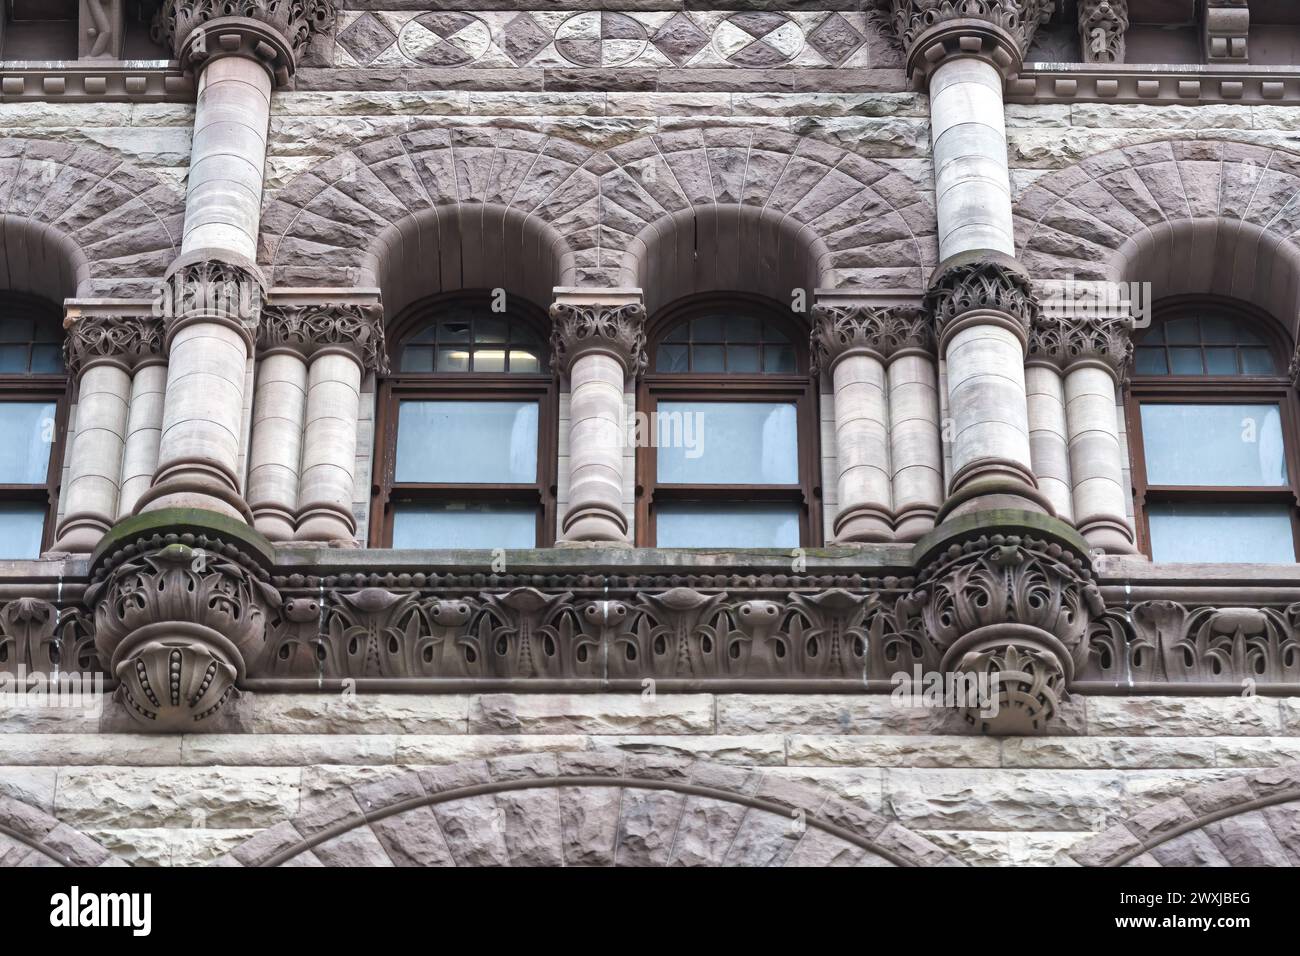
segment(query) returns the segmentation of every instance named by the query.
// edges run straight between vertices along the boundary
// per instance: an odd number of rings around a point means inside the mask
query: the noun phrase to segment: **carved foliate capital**
[[[268,615],[282,603],[267,574],[235,546],[200,534],[156,535],[127,544],[106,561],[84,598],[94,610],[95,647],[110,673],[120,681],[118,695],[131,715],[148,729],[181,732],[199,729],[234,693],[236,680],[246,674],[246,662],[256,660],[266,637]]]
[[[1084,61],[1091,63],[1123,63],[1125,59],[1125,34],[1129,26],[1128,0],[1080,0],[1078,7],[1078,24]]]
[[[567,373],[576,359],[591,352],[608,353],[620,361],[629,374],[639,375],[647,366],[644,306],[636,302],[617,305],[557,302],[550,309],[552,324],[552,365],[559,371]]]
[[[241,332],[251,350],[264,302],[265,280],[256,266],[200,253],[178,260],[171,268],[157,292],[154,313],[162,318],[165,337],[168,344],[179,329],[189,323],[198,321],[223,323]]]
[[[100,362],[113,362],[130,370],[151,360],[161,360],[165,358],[163,321],[161,316],[89,314],[81,316],[68,326],[63,346],[66,367],[75,377],[87,366]]]
[[[1039,27],[1049,21],[1056,8],[1056,0],[877,0],[878,6],[889,14],[893,31],[908,58],[908,73],[922,87],[934,69],[951,55],[978,56],[991,62],[1006,75],[1017,71]]]
[[[957,256],[940,265],[926,295],[926,304],[933,317],[936,329],[941,339],[954,322],[964,316],[976,312],[996,312],[1007,318],[1027,336],[1040,313],[1040,305],[1027,273],[1014,259],[1001,254],[989,252]]]
[[[856,350],[872,352],[885,361],[898,351],[910,348],[932,351],[934,344],[933,328],[926,310],[916,306],[898,306],[876,307],[864,305],[829,306],[817,304],[812,311],[811,352],[815,371],[831,368],[839,358]]]
[[[1119,379],[1126,375],[1134,353],[1132,338],[1132,318],[1096,316],[1063,317],[1040,314],[1030,332],[1028,352],[1030,358],[1043,358],[1065,370],[1081,361],[1095,360],[1111,368]]]
[[[315,36],[333,29],[337,14],[333,0],[164,0],[151,25],[153,40],[172,52],[186,70],[198,71],[207,63],[221,56],[239,55],[255,59],[268,69],[279,85],[286,84],[293,74],[300,57]]]
[[[344,350],[354,355],[364,369],[382,374],[388,371],[382,312],[378,307],[351,303],[326,303],[314,305],[274,305],[263,308],[258,328],[258,352],[262,353],[274,349],[292,350],[307,358],[324,349]]]

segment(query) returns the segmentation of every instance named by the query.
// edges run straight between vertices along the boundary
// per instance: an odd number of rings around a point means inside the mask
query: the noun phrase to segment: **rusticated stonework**
[[[1081,45],[1086,63],[1123,63],[1125,59],[1125,33],[1129,27],[1128,0],[1080,0],[1078,7],[1078,21]]]
[[[917,349],[929,352],[934,348],[933,325],[926,310],[913,306],[885,307],[859,306],[818,306],[812,309],[813,326],[810,347],[815,369],[829,369],[839,357],[857,349],[869,351],[886,360],[903,349]]]
[[[95,646],[110,674],[118,681],[118,694],[133,717],[150,729],[188,732],[198,728],[234,694],[236,681],[246,672],[246,661],[257,657],[266,638],[267,610],[280,607],[281,599],[262,571],[236,547],[199,534],[157,535],[124,546],[105,562],[85,598],[94,611]]]
[[[562,303],[551,306],[550,314],[553,325],[551,339],[553,367],[566,374],[576,359],[585,353],[597,351],[613,355],[631,375],[639,375],[646,367],[645,307],[637,302],[615,306]]]
[[[288,82],[300,57],[316,35],[332,30],[337,14],[332,0],[165,0],[154,17],[151,29],[154,40],[168,50],[188,69],[195,69],[216,56],[251,55],[264,62],[280,83]]]
[[[1006,257],[988,253],[965,257],[940,269],[926,294],[926,304],[940,336],[959,318],[971,312],[995,312],[1008,317],[1027,334],[1039,316],[1040,306],[1029,277],[1018,264]]]
[[[1081,361],[1093,360],[1103,363],[1120,375],[1125,374],[1130,366],[1134,350],[1132,339],[1132,319],[1097,316],[1071,317],[1059,317],[1040,314],[1030,333],[1028,351],[1030,357],[1049,360],[1064,370]]]
[[[64,345],[65,366],[75,376],[88,365],[100,361],[113,361],[131,370],[146,361],[166,359],[163,344],[163,322],[160,317],[140,315],[105,315],[95,314],[81,317],[68,327]]]
[[[324,348],[343,349],[355,355],[364,369],[382,374],[388,371],[382,312],[379,308],[348,303],[326,303],[317,305],[277,305],[265,307],[261,312],[257,344],[259,353],[274,349],[287,349],[308,357]]]

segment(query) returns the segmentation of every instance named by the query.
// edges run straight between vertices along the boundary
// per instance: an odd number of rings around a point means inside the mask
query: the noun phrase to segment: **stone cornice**
[[[187,72],[197,72],[207,63],[219,57],[235,55],[250,57],[264,64],[281,87],[293,76],[298,61],[315,36],[332,29],[337,15],[333,0],[165,0],[155,16],[151,29],[153,39],[172,52]]]
[[[645,307],[639,302],[616,303],[560,301],[551,306],[552,333],[551,338],[553,367],[567,374],[576,358],[591,352],[602,352],[616,357],[629,375],[639,375],[646,367]]]
[[[328,302],[313,304],[268,304],[263,308],[258,328],[257,348],[259,354],[274,350],[291,350],[308,358],[323,350],[344,350],[355,356],[364,369],[382,374],[388,371],[388,366],[381,309],[376,306],[344,302]]]
[[[187,76],[177,63],[165,61],[97,61],[15,61],[0,63],[0,102],[193,102],[195,95],[193,76]]]
[[[840,358],[856,351],[869,351],[885,361],[903,349],[915,349],[930,352],[934,349],[933,327],[927,312],[918,305],[883,306],[867,304],[841,305],[817,304],[812,311],[813,326],[810,343],[814,372],[831,369]]]
[[[1156,106],[1219,103],[1254,105],[1300,105],[1300,71],[1293,67],[1202,65],[1155,66],[1106,63],[1088,64],[1039,63],[1026,66],[1007,83],[1004,96],[1008,103],[1087,103],[1136,104]]]
[[[70,373],[75,376],[90,365],[107,361],[131,369],[152,361],[159,362],[165,361],[163,322],[161,316],[134,314],[105,314],[99,312],[65,320],[66,336],[64,342],[65,363]]]

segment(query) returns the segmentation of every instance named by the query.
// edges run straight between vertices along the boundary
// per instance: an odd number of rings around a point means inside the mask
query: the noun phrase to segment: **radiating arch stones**
[[[125,866],[129,864],[113,855],[99,843],[35,806],[0,794],[0,868],[66,866]]]
[[[173,188],[108,152],[87,147],[20,139],[0,139],[0,288],[58,299],[80,295],[147,295],[178,252],[184,213],[184,199]]]
[[[1068,851],[1075,861],[1086,866],[1234,866],[1300,866],[1300,763],[1291,763],[1189,788],[1181,795],[1148,807]]]
[[[925,838],[857,804],[764,771],[683,759],[598,751],[524,754],[408,772],[327,795],[295,817],[259,833],[217,863],[240,866],[321,866],[388,865],[407,866],[821,865],[902,866],[953,864],[958,861]]]
[[[435,251],[439,290],[468,287],[493,274],[493,287],[525,272],[552,272],[554,285],[638,286],[671,255],[697,264],[683,281],[690,292],[745,278],[735,272],[741,255],[777,265],[782,285],[791,277],[809,285],[917,288],[937,256],[933,207],[910,179],[890,166],[813,140],[773,131],[693,130],[644,137],[600,151],[549,135],[507,128],[459,128],[419,131],[365,143],[301,174],[268,197],[264,211],[261,257],[277,285],[328,286],[397,283],[418,264],[433,268]],[[385,294],[386,309],[392,314],[399,304]],[[397,297],[405,303],[413,293],[407,288]],[[424,250],[414,256],[403,245]]]
[[[1101,153],[1066,169],[1042,176],[1015,205],[1018,254],[1036,280],[1069,279],[1151,282],[1154,298],[1178,294],[1216,294],[1246,300],[1294,324],[1300,293],[1300,153],[1229,142],[1180,140],[1145,144]]]

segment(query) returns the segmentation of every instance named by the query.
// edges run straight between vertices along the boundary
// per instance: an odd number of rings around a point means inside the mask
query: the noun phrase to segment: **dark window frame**
[[[542,348],[541,364],[547,371],[536,373],[506,372],[401,372],[401,351],[407,340],[439,318],[440,313],[451,307],[484,305],[492,294],[488,289],[433,296],[406,308],[386,330],[391,372],[377,381],[376,395],[375,450],[372,465],[371,517],[368,536],[370,547],[392,548],[395,504],[457,501],[529,505],[537,510],[536,547],[550,547],[555,540],[558,451],[558,385],[554,373],[549,370],[548,321],[545,311],[517,297],[510,297],[510,310],[502,317],[527,325],[537,336]],[[397,483],[395,477],[399,403],[403,401],[535,401],[539,404],[537,480],[535,484],[431,483]]]
[[[792,485],[707,485],[663,484],[658,483],[656,440],[636,450],[636,545],[646,547],[657,547],[656,506],[659,502],[779,502],[797,505],[800,513],[800,547],[818,547],[822,541],[822,504],[818,383],[809,372],[808,332],[793,313],[783,309],[766,297],[745,293],[697,295],[666,306],[652,318],[647,328],[648,368],[637,384],[637,410],[653,418],[660,401],[715,402],[787,402],[796,405],[799,483]],[[775,324],[787,335],[794,350],[796,364],[794,373],[656,372],[657,349],[672,330],[696,317],[726,311],[743,311]]]
[[[1300,406],[1296,400],[1296,390],[1285,370],[1269,375],[1132,375],[1124,390],[1124,411],[1129,445],[1137,547],[1150,559],[1153,555],[1148,505],[1152,504],[1185,503],[1214,504],[1285,504],[1289,507],[1294,551],[1300,560]],[[1141,421],[1141,406],[1156,404],[1244,405],[1249,404],[1278,405],[1289,485],[1283,486],[1177,486],[1148,484],[1145,445]],[[1267,344],[1276,369],[1286,370],[1292,356],[1287,335],[1267,313],[1239,301],[1209,296],[1180,296],[1160,301],[1153,311],[1152,325],[1202,311],[1225,316],[1251,330]]]

